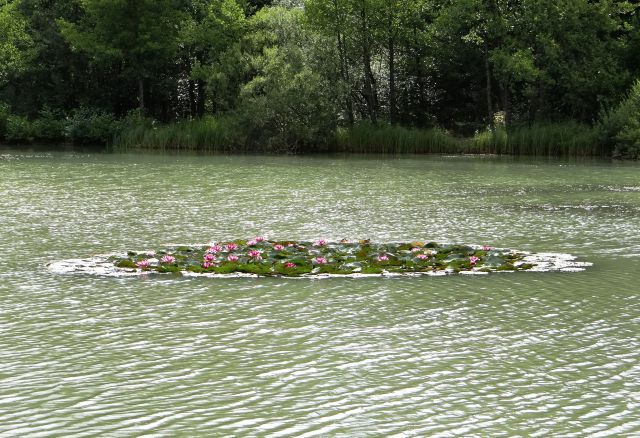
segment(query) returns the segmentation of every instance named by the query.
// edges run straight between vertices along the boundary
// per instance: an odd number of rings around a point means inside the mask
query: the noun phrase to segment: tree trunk
[[[206,95],[205,88],[205,82],[199,79],[196,82],[198,93],[196,113],[198,118],[202,118],[204,116],[205,112]]]
[[[348,121],[350,126],[353,126],[354,122],[353,102],[352,101],[351,86],[348,69],[348,65],[346,59],[346,55],[344,45],[343,38],[340,32],[338,31],[337,35],[340,60],[341,68],[341,73],[342,79],[349,90],[346,94],[345,98],[345,102],[347,114]]]
[[[486,81],[486,92],[487,114],[489,126],[494,127],[494,118],[492,98],[492,90],[491,75],[489,59],[488,47],[485,41],[484,60],[485,71]]]
[[[195,91],[195,83],[193,79],[189,78],[187,87],[188,87],[189,112],[189,117],[194,118],[196,114],[196,101],[197,97]],[[192,72],[192,67],[191,56],[185,56],[185,63],[186,71],[188,75]]]
[[[340,63],[341,78],[349,90],[346,94],[345,99],[345,104],[348,122],[351,127],[354,123],[354,116],[351,89],[351,84],[350,80],[347,60],[346,49],[344,43],[344,38],[342,34],[342,24],[340,18],[340,13],[338,4],[338,0],[333,0],[334,10],[336,21],[336,35],[337,45]]]
[[[397,111],[395,77],[395,43],[394,38],[390,34],[388,42],[389,57],[388,61],[389,67],[389,119],[391,124],[395,124],[397,120]]]
[[[366,12],[364,1],[361,1],[361,20],[362,42],[362,50],[364,74],[364,88],[363,92],[367,106],[368,113],[372,123],[377,125],[377,102],[375,78],[371,68],[371,59],[369,43],[369,35],[367,23]]]
[[[195,82],[189,78],[188,83],[188,87],[189,109],[189,115],[192,119],[196,116],[197,108],[196,96],[195,91]]]
[[[414,93],[418,95],[414,99],[413,105],[410,108],[413,120],[417,122],[421,127],[425,122],[424,113],[425,93],[420,48],[421,46],[418,39],[418,28],[414,25],[412,29],[413,37],[413,43],[411,48],[413,56],[415,82],[417,86],[417,94],[414,90]]]
[[[535,113],[535,119],[536,121],[541,118],[540,116],[542,112],[546,106],[546,91],[544,85],[542,85],[542,81],[538,80],[538,100]]]
[[[138,94],[139,106],[140,114],[144,116],[145,110],[145,105],[144,96],[145,92],[144,87],[144,78],[141,76],[138,81],[138,89],[139,87]]]
[[[502,107],[504,114],[504,122],[505,126],[509,126],[511,123],[511,116],[510,95],[509,88],[508,84],[501,83],[500,86],[500,92],[502,100]]]
[[[342,64],[341,68],[343,72],[342,76],[344,82],[348,88],[348,90],[345,97],[348,122],[350,126],[354,126],[354,113],[353,106],[352,87],[350,79],[344,46],[344,44],[342,41],[342,51],[341,49]]]

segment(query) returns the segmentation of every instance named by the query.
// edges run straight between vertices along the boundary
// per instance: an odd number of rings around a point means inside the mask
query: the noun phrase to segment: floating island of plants
[[[170,274],[191,276],[232,277],[250,276],[273,277],[393,276],[409,275],[484,274],[494,272],[534,271],[577,271],[591,264],[577,261],[569,254],[534,253],[494,248],[490,246],[472,246],[419,241],[400,243],[375,243],[368,240],[330,242],[323,239],[312,241],[270,240],[260,237],[249,240],[235,240],[202,245],[178,246],[152,251],[132,251],[119,255],[96,256],[90,259],[76,259],[53,263],[49,266],[56,272],[82,272],[106,275]]]

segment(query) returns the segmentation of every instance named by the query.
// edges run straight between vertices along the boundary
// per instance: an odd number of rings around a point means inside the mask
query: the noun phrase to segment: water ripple
[[[321,436],[634,436],[640,434],[640,301],[637,291],[640,217],[636,167],[595,163],[566,166],[551,162],[456,158],[354,159],[247,157],[189,157],[4,153],[0,159],[0,230],[0,368],[0,436],[9,436]],[[196,242],[256,234],[298,239],[367,236],[379,241],[430,238],[443,241],[476,242],[535,251],[570,252],[595,263],[585,272],[448,278],[334,279],[302,282],[288,279],[110,278],[53,275],[43,267],[49,261],[180,242]],[[245,176],[270,175],[259,181]]]

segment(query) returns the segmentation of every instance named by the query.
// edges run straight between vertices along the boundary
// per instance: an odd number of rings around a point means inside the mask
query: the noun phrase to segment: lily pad
[[[76,260],[50,265],[60,271],[108,273],[115,275],[135,275],[142,273],[224,276],[270,276],[289,277],[386,275],[418,274],[439,275],[447,273],[481,273],[511,271],[542,271],[557,270],[576,271],[589,264],[574,261],[572,256],[560,254],[534,254],[503,249],[490,249],[465,245],[440,244],[436,242],[419,240],[395,243],[376,243],[368,240],[329,242],[321,239],[314,241],[268,240],[263,238],[217,242],[209,245],[198,245],[161,248],[154,251],[129,251],[122,255],[99,256],[88,260]]]

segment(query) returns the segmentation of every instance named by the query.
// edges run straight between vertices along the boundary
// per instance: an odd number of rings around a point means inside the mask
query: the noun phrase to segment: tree
[[[8,2],[5,0],[0,0],[0,27],[3,31],[0,34],[0,86],[5,85],[11,75],[15,75],[25,70],[34,54],[33,49],[34,42],[27,31],[27,20],[17,11],[18,2]]]
[[[322,73],[326,67],[321,65],[323,61],[331,63],[329,58],[316,56],[327,41],[303,27],[303,11],[299,9],[288,9],[281,6],[261,9],[251,20],[251,31],[248,35],[253,76],[242,88],[238,112],[251,140],[267,146],[271,151],[292,152],[326,147],[335,129],[337,116],[337,91]]]
[[[459,88],[465,92],[449,103],[459,108],[465,107],[463,99],[469,99],[474,107],[480,108],[480,95],[484,96],[485,120],[492,124],[494,111],[503,111],[507,123],[531,122],[540,119],[549,121],[571,118],[586,122],[592,121],[602,104],[629,85],[629,76],[622,63],[628,25],[624,21],[628,16],[631,5],[624,1],[593,2],[586,0],[556,2],[551,0],[461,0],[442,4],[438,9],[434,35],[437,69],[443,75],[438,82],[460,70],[468,74]],[[455,93],[451,86],[445,84],[446,93]],[[483,78],[484,84],[478,83],[477,78]]]
[[[309,0],[306,4],[306,18],[316,32],[323,34],[332,41],[338,58],[339,66],[339,75],[329,78],[335,84],[345,89],[343,101],[344,109],[349,126],[353,125],[355,120],[354,109],[354,85],[351,78],[353,69],[352,50],[349,44],[348,36],[351,32],[348,22],[348,8],[345,0]]]
[[[196,13],[191,14],[181,38],[181,53],[189,66],[190,96],[194,98],[192,90],[197,82],[198,100],[197,116],[202,116],[205,109],[206,93],[210,98],[210,108],[213,112],[229,110],[235,105],[245,70],[243,55],[242,40],[247,30],[247,23],[243,9],[235,0],[220,0],[211,3],[197,2],[199,6]]]
[[[138,83],[138,104],[141,112],[145,111],[145,81],[153,77],[152,73],[171,60],[178,48],[178,38],[183,16],[173,0],[82,0],[82,6],[86,15],[77,23],[61,20],[60,25],[62,33],[73,48],[90,54],[97,63],[119,62],[123,70],[135,77]]]

